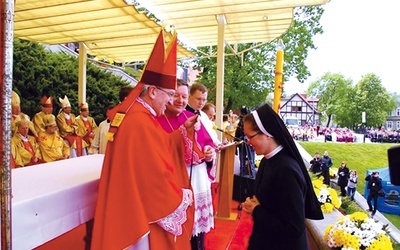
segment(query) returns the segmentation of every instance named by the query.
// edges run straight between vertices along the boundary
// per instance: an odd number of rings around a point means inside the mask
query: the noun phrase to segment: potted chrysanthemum
[[[336,223],[325,228],[324,239],[328,246],[334,249],[343,249],[381,250],[392,250],[393,246],[387,231],[387,225],[383,225],[366,214],[362,212],[355,212],[355,213],[338,218]]]
[[[321,208],[324,213],[331,213],[335,207],[337,210],[341,205],[341,201],[338,196],[338,194],[336,190],[324,184],[323,183],[322,179],[316,179],[312,181],[315,193],[321,205]]]

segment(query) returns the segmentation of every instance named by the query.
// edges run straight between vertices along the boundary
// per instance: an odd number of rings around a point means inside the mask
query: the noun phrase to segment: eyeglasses
[[[250,136],[246,136],[245,141],[246,142],[250,141],[250,140],[258,135],[262,134],[262,132],[260,131],[256,133],[255,134]]]
[[[155,87],[159,90],[160,90],[165,93],[171,98],[174,97],[175,93],[175,91],[173,91],[169,92],[159,87]]]

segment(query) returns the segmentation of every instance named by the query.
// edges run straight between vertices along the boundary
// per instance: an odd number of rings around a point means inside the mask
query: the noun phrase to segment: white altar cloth
[[[11,173],[12,185],[12,249],[20,250],[31,249],[41,245],[63,234],[93,218],[97,194],[98,184],[101,172],[104,155],[98,154],[94,155],[85,156],[23,168],[13,169]]]

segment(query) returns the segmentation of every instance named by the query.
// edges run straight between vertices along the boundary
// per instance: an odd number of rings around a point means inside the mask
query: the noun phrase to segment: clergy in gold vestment
[[[72,112],[72,108],[67,96],[66,95],[63,99],[59,98],[61,109],[59,113],[56,118],[56,122],[59,130],[60,136],[67,141],[69,146],[72,150],[71,155],[69,156],[73,157],[87,155],[86,150],[87,146],[88,146],[81,136],[77,135],[78,126],[75,115]]]
[[[86,103],[82,103],[79,105],[81,114],[77,117],[76,122],[78,127],[77,134],[82,137],[85,142],[86,142],[89,148],[91,145],[98,128],[97,124],[93,118],[89,116],[89,110],[88,103],[84,102]]]
[[[18,130],[17,126],[16,125],[19,121],[23,120],[27,120],[28,122],[28,126],[29,130],[33,136],[37,137],[38,135],[34,127],[34,125],[29,116],[21,112],[20,102],[20,98],[18,94],[14,91],[12,91],[12,102],[11,100],[12,107],[11,112],[12,110],[12,117],[11,121],[12,135],[14,135]]]
[[[44,161],[49,162],[65,159],[69,158],[70,152],[69,153],[70,148],[69,147],[64,140],[57,131],[58,130],[55,119],[54,115],[50,114],[44,116],[43,120],[45,125],[46,130],[39,133],[39,145]]]
[[[34,117],[33,118],[33,122],[35,130],[39,135],[39,132],[43,132],[47,129],[45,129],[45,125],[43,119],[45,115],[52,114],[53,110],[53,100],[52,96],[43,96],[40,103],[41,103],[41,108],[42,108],[41,112],[36,113]]]
[[[28,135],[29,127],[29,120],[21,120],[16,123],[17,131],[13,136],[11,140],[11,149],[12,155],[14,159],[16,167],[22,167],[34,165],[39,164],[45,162],[40,158],[42,158],[38,143],[36,141],[35,137]]]

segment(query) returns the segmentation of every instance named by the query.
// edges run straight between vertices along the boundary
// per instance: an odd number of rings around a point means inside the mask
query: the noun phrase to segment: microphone
[[[219,131],[223,133],[227,133],[225,131],[217,127],[218,126],[214,124],[213,127],[213,129]]]
[[[214,124],[213,127],[213,129],[221,132],[224,134],[225,134],[233,138],[239,142],[242,142],[243,140],[234,136],[223,130],[219,128],[218,128],[216,124]]]

